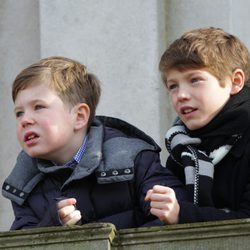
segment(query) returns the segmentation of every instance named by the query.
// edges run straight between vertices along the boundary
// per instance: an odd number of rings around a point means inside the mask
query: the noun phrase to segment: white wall
[[[250,8],[250,1],[246,0],[220,0],[216,1],[202,0],[167,0],[165,6],[167,10],[166,21],[166,30],[167,42],[171,42],[183,33],[191,29],[202,27],[209,27],[211,26],[223,28],[224,30],[237,36],[250,48],[250,28],[249,30],[250,20],[249,10]]]
[[[16,156],[19,151],[19,147],[15,135],[15,123],[13,107],[11,96],[11,84],[17,74],[22,68],[36,60],[40,57],[39,34],[38,1],[30,0],[22,0],[18,1],[14,0],[1,0],[0,3],[0,163],[0,186],[15,163]],[[13,213],[11,209],[10,202],[6,199],[0,196],[0,230],[8,230],[13,217]]]

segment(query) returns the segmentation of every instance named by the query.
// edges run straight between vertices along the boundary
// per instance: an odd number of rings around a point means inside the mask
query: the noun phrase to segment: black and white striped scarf
[[[225,144],[221,145],[209,152],[205,152],[198,149],[199,145],[202,142],[200,138],[195,138],[191,137],[186,130],[184,125],[179,121],[177,121],[174,126],[169,129],[166,134],[165,140],[167,149],[171,156],[174,161],[180,166],[184,168],[185,180],[186,187],[189,194],[193,199],[194,205],[212,206],[213,202],[211,193],[213,181],[214,171],[214,166],[223,159],[230,150],[232,146],[240,137],[240,135],[233,135],[228,138]]]

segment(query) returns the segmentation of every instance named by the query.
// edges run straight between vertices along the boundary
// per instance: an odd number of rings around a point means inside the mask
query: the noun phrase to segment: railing
[[[182,249],[189,250],[189,249],[196,250],[206,249],[241,250],[250,249],[250,219],[236,220],[175,225],[171,225],[160,227],[155,227],[119,230],[118,232],[112,224],[95,223],[82,226],[62,227],[55,227],[5,232],[0,232],[0,249],[14,249],[23,250],[36,249],[61,250],[65,249],[76,250],[80,249],[97,250],[153,250],[178,250]]]

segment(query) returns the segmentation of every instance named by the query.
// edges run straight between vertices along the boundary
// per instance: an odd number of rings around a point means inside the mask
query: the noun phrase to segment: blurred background
[[[161,155],[163,165],[165,165],[167,153],[164,147],[164,136],[175,116],[168,102],[167,93],[161,81],[158,66],[161,55],[169,44],[184,32],[195,28],[212,26],[221,28],[237,36],[250,48],[250,29],[246,27],[250,24],[250,0],[219,0],[215,1],[207,0],[68,0],[0,0],[0,181],[1,187],[4,180],[14,166],[20,148],[17,142],[15,132],[15,121],[11,96],[11,85],[16,75],[24,68],[42,58],[50,56],[63,56],[75,59],[86,65],[91,72],[97,75],[102,84],[102,95],[97,114],[112,116],[126,120],[151,135],[163,149]],[[13,217],[10,201],[0,196],[0,231],[9,230]]]

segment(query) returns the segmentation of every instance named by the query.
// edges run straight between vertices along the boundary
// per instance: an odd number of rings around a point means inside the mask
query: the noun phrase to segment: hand
[[[76,210],[75,203],[76,205],[76,199],[74,198],[66,198],[62,200],[61,200],[57,203],[58,213],[60,220],[62,223],[62,225],[75,225],[80,219],[81,221],[81,214],[79,210]]]
[[[179,217],[180,207],[175,195],[175,193],[173,189],[168,187],[159,185],[155,185],[152,189],[148,190],[147,195],[146,193],[145,201],[150,201],[150,205],[151,207],[150,211],[153,215],[157,216],[160,220],[166,224],[177,224],[179,220]]]

